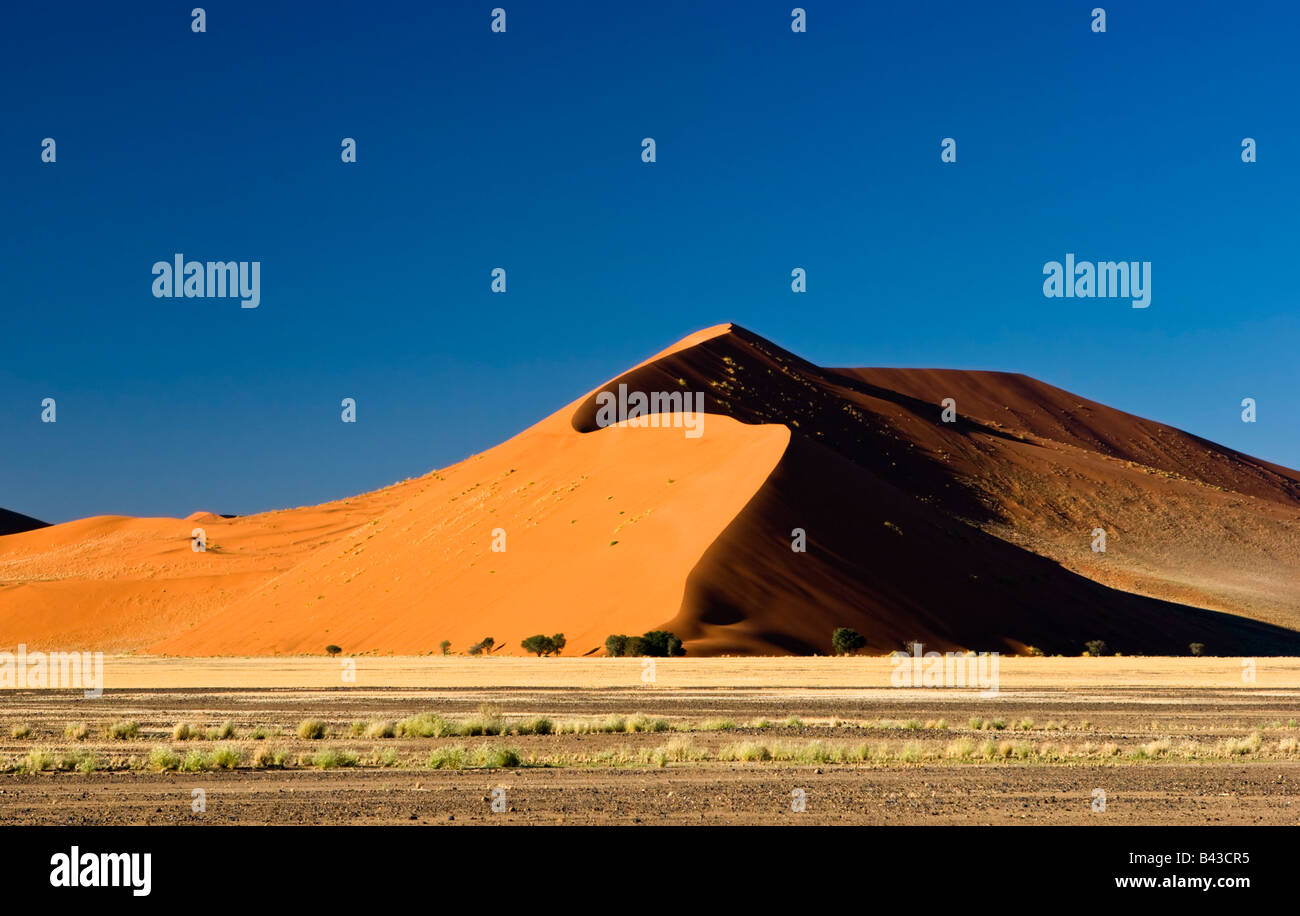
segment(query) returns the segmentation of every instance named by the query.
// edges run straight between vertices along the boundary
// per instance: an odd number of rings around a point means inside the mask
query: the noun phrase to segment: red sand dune
[[[817,367],[732,324],[694,334],[495,448],[435,473],[336,503],[235,518],[199,512],[187,519],[95,518],[0,536],[0,643],[192,655],[318,653],[331,642],[351,652],[428,653],[446,638],[457,652],[490,635],[504,654],[523,654],[518,641],[534,633],[566,633],[569,655],[599,652],[607,635],[664,628],[684,637],[689,654],[827,652],[833,627],[851,625],[882,651],[916,638],[935,648],[1076,653],[1095,637],[1126,653],[1186,654],[1189,642],[1203,642],[1209,654],[1300,654],[1300,474],[1013,373]],[[623,383],[631,390],[704,392],[704,434],[691,439],[679,428],[597,427],[596,393]],[[954,397],[960,421],[941,424],[939,402]],[[190,550],[192,528],[206,530],[208,552]],[[1107,530],[1107,553],[1090,550],[1095,527]],[[807,552],[790,549],[795,528],[806,531]],[[505,531],[506,551],[492,551],[494,528]]]

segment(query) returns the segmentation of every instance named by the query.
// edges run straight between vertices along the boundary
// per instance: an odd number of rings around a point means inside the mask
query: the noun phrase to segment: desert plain
[[[343,680],[347,659],[109,657],[101,698],[67,690],[12,690],[0,692],[0,823],[25,825],[230,824],[623,824],[1300,824],[1300,658],[1254,659],[1254,683],[1242,679],[1243,660],[1222,658],[1005,658],[995,697],[968,689],[890,687],[891,662],[881,657],[658,659],[649,683],[641,659],[395,657],[355,659],[352,680]]]

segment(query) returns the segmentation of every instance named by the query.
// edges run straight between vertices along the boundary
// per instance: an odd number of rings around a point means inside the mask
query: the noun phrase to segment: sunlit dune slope
[[[748,426],[723,417],[710,417],[706,435],[688,440],[681,430],[611,427],[589,436],[576,434],[565,422],[546,422],[498,447],[425,478],[419,493],[274,578],[192,629],[150,646],[151,651],[179,654],[317,652],[328,642],[356,651],[425,653],[449,639],[458,652],[490,635],[508,653],[519,654],[519,640],[534,633],[565,633],[570,655],[601,647],[609,632],[643,632],[669,617],[681,603],[689,570],[764,481],[784,451],[790,435],[784,426]]]

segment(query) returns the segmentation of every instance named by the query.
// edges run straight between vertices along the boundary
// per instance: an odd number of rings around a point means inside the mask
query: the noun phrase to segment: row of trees
[[[651,631],[640,636],[610,635],[604,643],[609,657],[679,657],[685,654],[682,642],[675,634],[667,631]],[[540,634],[523,639],[520,644],[523,649],[540,657],[561,654],[567,643],[564,634],[558,633],[551,636]],[[468,648],[468,654],[475,656],[491,652],[496,642],[491,636],[486,638]],[[440,644],[442,655],[450,655],[451,642],[444,639]]]
[[[675,634],[665,631],[650,631],[641,636],[610,635],[605,644],[608,654],[612,656],[641,656],[674,657],[684,655],[685,651],[680,640]],[[540,657],[561,654],[567,643],[564,634],[558,633],[551,636],[540,634],[528,637],[519,643],[523,649]],[[494,638],[489,636],[469,647],[467,651],[469,655],[476,656],[491,652],[496,644]],[[450,640],[443,640],[439,647],[442,655],[450,655],[451,644]],[[331,655],[340,651],[335,645],[327,648]]]
[[[609,657],[678,657],[685,654],[682,642],[675,634],[665,631],[650,631],[641,636],[611,635],[604,642]],[[521,642],[521,647],[539,657],[560,654],[566,644],[565,636],[560,633],[552,636],[538,635],[528,637]],[[866,638],[852,628],[840,627],[832,632],[832,647],[836,655],[851,654],[867,646]],[[1090,640],[1085,645],[1085,654],[1096,657],[1111,654],[1104,640]],[[468,654],[475,656],[491,652],[496,642],[490,636],[469,647]],[[1204,655],[1204,643],[1194,642],[1189,645],[1189,653],[1194,656]],[[451,641],[443,640],[440,644],[441,655],[450,655]],[[331,644],[325,648],[328,655],[335,656],[342,652],[339,646]],[[1043,656],[1043,651],[1031,646],[1026,649],[1028,655]],[[910,641],[905,645],[909,652],[917,643]]]
[[[641,636],[611,635],[605,640],[605,647],[609,657],[637,657],[641,656],[660,657],[678,657],[686,654],[682,642],[675,634],[667,631],[650,631]]]

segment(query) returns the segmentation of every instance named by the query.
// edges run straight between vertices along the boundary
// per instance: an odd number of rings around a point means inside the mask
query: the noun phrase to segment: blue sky
[[[1090,31],[1091,2],[808,2],[808,33],[790,32],[790,3],[491,2],[366,4],[209,3],[206,34],[190,32],[190,4],[22,4],[6,8],[0,42],[0,247],[4,279],[0,346],[0,505],[56,522],[93,514],[184,515],[198,509],[238,513],[325,501],[421,474],[493,445],[692,330],[732,319],[821,365],[958,367],[1015,370],[1294,468],[1300,465],[1300,431],[1290,406],[1300,385],[1295,271],[1300,11],[1291,3],[1107,3],[1107,33]],[[200,260],[260,260],[262,306],[242,311],[232,299],[154,299],[150,266],[179,252]],[[1044,299],[1041,266],[1069,252],[1081,259],[1152,261],[1152,307],[1133,310],[1125,299]],[[341,398],[357,398],[358,423],[339,422]],[[490,293],[490,270],[507,268],[508,293]],[[489,31],[492,6],[506,6],[507,33]],[[1259,422],[1241,423],[1241,398],[1257,398]],[[57,398],[58,423],[39,422],[43,397]],[[808,270],[808,293],[790,292],[791,268]],[[358,163],[340,162],[342,137],[358,140]],[[1259,162],[1241,163],[1241,138],[1256,138]],[[941,138],[956,138],[958,162],[940,163]],[[641,163],[641,138],[656,138],[658,162]],[[56,138],[57,163],[40,162],[42,138]]]

